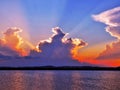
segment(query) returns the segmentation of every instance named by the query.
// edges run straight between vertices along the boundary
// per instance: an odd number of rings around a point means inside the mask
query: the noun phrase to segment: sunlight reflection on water
[[[120,72],[110,71],[0,71],[0,90],[120,90]]]

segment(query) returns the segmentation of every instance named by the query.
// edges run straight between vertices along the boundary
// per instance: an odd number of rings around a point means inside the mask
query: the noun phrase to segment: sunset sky
[[[86,64],[97,65],[114,66],[120,66],[120,0],[0,0],[0,61],[1,59],[0,65],[2,65],[10,63],[12,63],[5,60],[7,56],[12,57],[21,56],[19,57],[28,56],[33,57],[38,59],[39,58],[46,59],[51,57],[51,59],[63,59],[63,62],[65,58],[66,59],[68,60],[64,62],[66,63],[70,61],[67,59],[70,59],[71,64],[76,65],[72,61],[72,59]],[[57,62],[53,60],[54,64],[58,63]],[[16,62],[15,58],[12,62]],[[47,64],[49,61],[46,60]],[[60,58],[58,55],[61,55]],[[44,57],[48,57],[46,58],[42,58]],[[53,58],[56,57],[58,58]],[[60,62],[59,60],[57,61]]]

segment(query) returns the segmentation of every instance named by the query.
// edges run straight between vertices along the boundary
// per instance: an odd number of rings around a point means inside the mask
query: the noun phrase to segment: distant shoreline
[[[59,67],[53,66],[41,66],[37,67],[33,66],[35,67],[0,67],[0,70],[98,70],[107,71],[105,70],[110,71],[120,71],[120,67],[99,67],[85,66],[57,66]]]

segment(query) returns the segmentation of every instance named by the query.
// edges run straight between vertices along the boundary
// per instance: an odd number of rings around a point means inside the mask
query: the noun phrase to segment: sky
[[[50,57],[55,59],[61,54],[63,59],[70,59],[70,61],[65,60],[65,63],[70,62],[74,66],[74,59],[80,63],[84,63],[88,65],[90,64],[92,65],[119,66],[120,64],[120,46],[119,48],[120,42],[120,4],[119,0],[1,0],[0,3],[0,54],[1,58],[4,63],[0,63],[0,65],[4,65],[4,64],[8,65],[8,63],[13,63],[2,59],[10,57],[22,57],[26,56],[38,59],[46,59]],[[54,64],[57,65],[57,62],[53,60]],[[62,66],[62,61],[57,61],[61,63]],[[47,59],[45,63],[49,62]],[[62,54],[63,52],[66,54]],[[53,57],[51,57],[52,55],[53,53]],[[35,62],[31,62],[31,64],[33,63]],[[15,62],[17,61],[12,61]]]

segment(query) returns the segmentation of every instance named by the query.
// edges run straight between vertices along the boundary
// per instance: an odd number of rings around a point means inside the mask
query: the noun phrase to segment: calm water
[[[0,90],[120,90],[120,72],[118,71],[0,71]]]

